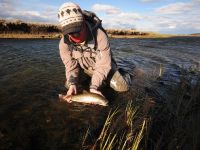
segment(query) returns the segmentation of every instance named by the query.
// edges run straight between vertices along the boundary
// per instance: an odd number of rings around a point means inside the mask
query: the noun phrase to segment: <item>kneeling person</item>
[[[90,92],[99,94],[103,96],[99,89],[104,81],[108,82],[113,90],[121,92],[128,91],[129,87],[126,81],[120,73],[117,68],[117,66],[112,57],[109,43],[107,35],[105,31],[101,25],[101,21],[94,13],[87,11],[82,10],[78,5],[70,2],[63,4],[60,8],[58,14],[59,22],[61,26],[62,30],[63,36],[60,41],[59,45],[60,53],[61,58],[65,66],[66,74],[66,86],[68,89],[66,97],[69,95],[77,94],[77,84],[80,73],[82,68],[86,74],[88,74],[91,78],[90,87]]]

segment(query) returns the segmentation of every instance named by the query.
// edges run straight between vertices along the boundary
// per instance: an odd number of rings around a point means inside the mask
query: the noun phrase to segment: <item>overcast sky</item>
[[[80,1],[74,0],[70,2],[74,2],[80,5],[82,9],[93,11],[103,20],[103,26],[106,28],[122,28],[129,29],[133,28],[138,30],[147,31],[151,31],[163,33],[173,33],[177,34],[200,33],[200,0],[110,0],[108,3],[108,0],[84,0]],[[54,23],[58,24],[57,13],[60,6],[64,3],[69,1],[61,0],[0,0],[0,18],[9,19],[19,19],[27,22],[31,22]]]

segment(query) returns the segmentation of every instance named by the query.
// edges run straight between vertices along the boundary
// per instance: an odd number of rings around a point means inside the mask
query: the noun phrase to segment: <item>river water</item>
[[[12,149],[16,148],[23,149],[62,149],[66,148],[71,149],[79,149],[84,134],[88,128],[96,135],[101,128],[109,110],[116,105],[124,105],[116,97],[112,97],[112,93],[107,92],[105,96],[109,99],[111,106],[107,108],[96,106],[91,106],[79,104],[69,104],[58,102],[58,94],[67,92],[64,86],[65,77],[64,67],[59,56],[58,44],[60,40],[56,39],[0,39],[0,145],[0,149]],[[182,70],[188,70],[191,72],[200,71],[200,38],[196,37],[184,38],[148,39],[110,39],[111,47],[114,57],[120,67],[134,74],[136,69],[141,71],[136,75],[149,75],[156,78],[160,75],[159,83],[163,86],[155,86],[154,89],[163,96],[167,96],[167,91],[175,84],[179,82]],[[195,82],[196,76],[194,72],[191,76],[191,80]],[[161,75],[160,73],[160,68],[162,68]],[[123,96],[123,93],[118,97]]]

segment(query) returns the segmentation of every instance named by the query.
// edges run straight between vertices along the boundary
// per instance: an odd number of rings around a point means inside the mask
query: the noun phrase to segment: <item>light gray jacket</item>
[[[92,75],[91,79],[90,88],[97,89],[102,85],[103,79],[104,81],[107,77],[111,69],[111,54],[110,47],[106,33],[100,28],[98,28],[96,32],[96,36],[95,38],[93,34],[90,35],[93,35],[93,40],[88,41],[85,45],[77,45],[77,47],[85,49],[89,47],[93,49],[93,51],[82,50],[84,52],[78,51],[65,42],[64,38],[63,36],[59,43],[60,55],[62,60],[65,66],[67,83],[68,86],[72,84],[77,84],[79,73],[80,68],[84,69],[86,72],[90,72]],[[91,27],[87,22],[87,25],[90,31],[92,34]],[[95,45],[95,41],[96,39],[96,43]],[[95,47],[96,44],[96,49]]]

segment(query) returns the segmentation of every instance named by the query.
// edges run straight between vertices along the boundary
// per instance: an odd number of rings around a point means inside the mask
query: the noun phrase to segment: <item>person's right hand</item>
[[[68,90],[66,95],[62,97],[62,100],[66,101],[70,103],[72,102],[71,99],[71,95],[73,95],[77,94],[77,90],[76,85],[70,85],[70,86]]]
[[[73,95],[77,94],[77,89],[76,85],[70,85],[70,86],[67,92],[67,95]]]
[[[90,89],[90,92],[93,93],[100,95],[103,97],[105,97],[101,92],[95,89]]]

